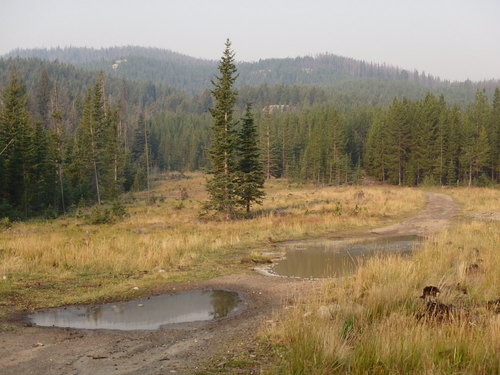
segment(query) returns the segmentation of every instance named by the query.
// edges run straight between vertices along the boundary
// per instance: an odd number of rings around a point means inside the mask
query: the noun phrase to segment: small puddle
[[[99,305],[77,306],[43,310],[38,311],[28,316],[30,322],[39,326],[50,326],[83,329],[137,330],[155,330],[166,324],[205,321],[224,317],[237,309],[240,299],[237,292],[218,290],[196,290],[175,294],[161,295],[124,302]]]
[[[346,276],[352,274],[358,268],[360,263],[367,259],[376,255],[395,253],[409,253],[420,243],[421,238],[417,236],[400,236],[396,237],[390,237],[380,238],[336,240],[296,244],[287,246],[285,257],[277,263],[269,272],[281,276],[305,278],[328,278]]]

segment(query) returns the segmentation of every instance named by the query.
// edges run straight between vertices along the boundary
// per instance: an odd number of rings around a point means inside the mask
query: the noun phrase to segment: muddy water
[[[32,323],[41,326],[51,326],[84,329],[142,330],[155,330],[166,324],[212,320],[226,316],[238,308],[239,297],[237,293],[223,290],[198,290],[174,294],[157,296],[125,302],[91,306],[76,306],[39,311],[31,314],[28,318]]]
[[[285,258],[279,261],[270,272],[277,275],[284,276],[306,278],[325,278],[346,276],[353,273],[360,264],[367,259],[372,256],[394,253],[410,253],[420,242],[420,238],[416,236],[400,236],[396,237],[391,237],[372,239],[365,239],[335,240],[307,243],[289,245],[286,250]]]

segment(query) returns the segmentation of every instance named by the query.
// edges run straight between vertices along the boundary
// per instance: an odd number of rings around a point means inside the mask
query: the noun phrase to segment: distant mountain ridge
[[[169,50],[151,47],[129,46],[102,48],[74,47],[60,47],[47,49],[45,48],[23,49],[15,49],[1,57],[20,57],[24,58],[35,57],[46,60],[58,60],[62,62],[73,64],[84,63],[99,60],[113,60],[120,59],[132,56],[139,57],[147,57],[159,60],[177,61],[185,63],[215,65],[215,61],[196,58]]]
[[[73,47],[42,49],[16,49],[2,57],[37,58],[68,63],[89,70],[101,70],[111,76],[128,78],[143,81],[163,82],[175,88],[193,92],[198,92],[207,88],[216,71],[217,62],[193,57],[165,49],[134,46],[99,48]],[[237,82],[238,86],[269,84],[328,86],[344,80],[371,78],[411,82],[428,87],[453,86],[461,83],[448,81],[417,71],[412,71],[389,65],[372,63],[331,54],[323,54],[314,57],[308,56],[292,58],[281,58],[263,59],[256,62],[238,62],[238,69],[240,76]],[[480,82],[482,87],[494,87],[499,85],[499,81]],[[473,84],[469,81],[464,83]]]

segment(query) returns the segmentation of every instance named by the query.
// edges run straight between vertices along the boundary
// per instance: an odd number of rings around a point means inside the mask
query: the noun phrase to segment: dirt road
[[[238,291],[242,295],[244,308],[237,314],[228,318],[206,323],[177,324],[158,331],[99,331],[19,326],[12,331],[0,331],[0,374],[5,375],[64,375],[68,374],[81,375],[124,374],[156,375],[163,374],[193,374],[207,361],[215,356],[219,358],[226,350],[247,347],[259,326],[271,318],[273,310],[279,311],[287,302],[297,296],[312,293],[321,286],[322,281],[303,280],[267,277],[254,273],[227,276],[203,282],[176,284],[175,291],[203,288],[218,288]],[[424,210],[398,224],[370,231],[372,236],[380,235],[427,234],[438,230],[448,223],[458,209],[449,196],[437,193],[427,193],[428,202]],[[151,292],[157,294],[171,292],[174,287],[171,283]]]
[[[449,195],[431,192],[425,192],[427,199],[426,207],[421,211],[414,215],[396,224],[372,230],[371,233],[379,235],[424,235],[431,234],[443,228],[456,213],[458,208]]]

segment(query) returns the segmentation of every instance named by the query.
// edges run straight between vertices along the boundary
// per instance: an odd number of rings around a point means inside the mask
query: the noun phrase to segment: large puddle
[[[370,257],[391,253],[409,253],[420,243],[421,239],[417,236],[401,236],[372,239],[356,239],[334,240],[308,243],[294,244],[287,246],[285,258],[277,262],[270,272],[274,274],[282,276],[306,278],[329,278],[346,276],[352,274],[361,263]]]
[[[51,326],[84,329],[138,330],[155,330],[166,324],[205,321],[224,317],[237,309],[240,301],[238,293],[224,290],[196,290],[176,294],[162,295],[125,302],[100,305],[76,306],[45,310],[40,310],[28,316],[29,321],[39,326]]]

